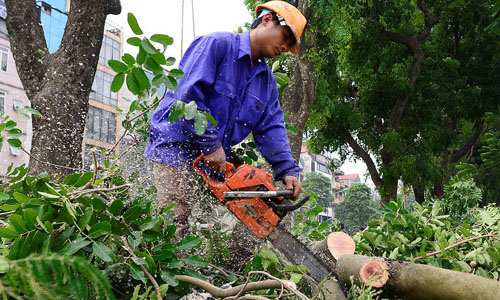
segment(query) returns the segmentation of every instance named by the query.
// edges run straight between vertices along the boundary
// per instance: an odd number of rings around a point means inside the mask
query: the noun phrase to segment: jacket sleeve
[[[220,58],[225,51],[224,47],[220,41],[213,37],[202,36],[194,40],[181,60],[179,68],[186,74],[179,81],[179,87],[174,93],[174,98],[182,101],[188,103],[194,100],[199,110],[212,114],[205,104],[207,100],[204,91],[215,82],[216,71]],[[195,118],[188,120],[183,118],[177,121],[181,123],[182,131],[186,136],[196,142],[199,146],[202,154],[209,154],[221,147],[221,143],[218,138],[218,129],[208,122],[205,133],[200,135],[196,133],[194,125]]]
[[[300,170],[293,158],[291,152],[284,121],[284,116],[279,103],[279,94],[276,85],[271,92],[271,99],[264,111],[263,115],[254,129],[253,133],[256,144],[266,161],[270,163],[273,169],[275,180],[283,180],[285,176],[290,175],[299,178],[299,174]]]

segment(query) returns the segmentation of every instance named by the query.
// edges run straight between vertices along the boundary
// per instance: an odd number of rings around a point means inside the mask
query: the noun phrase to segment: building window
[[[0,91],[0,113],[6,112],[5,111],[6,94],[6,93],[2,91]]]
[[[316,168],[318,171],[328,174],[331,174],[331,170],[327,168],[327,166],[318,162],[315,164],[317,165]]]
[[[110,144],[114,144],[116,141],[116,114],[93,106],[89,106],[89,110],[88,114],[86,130],[87,130],[87,137],[95,140],[104,142]]]
[[[111,91],[111,83],[113,79],[113,76],[104,72],[100,70],[97,70],[90,95],[90,99],[100,102],[104,104],[116,106],[117,104],[118,94]]]
[[[18,110],[23,108],[23,105],[21,101],[15,100],[13,102],[13,108],[15,111],[19,111]]]
[[[120,42],[116,41],[108,36],[104,36],[101,49],[100,51],[99,60],[99,64],[108,67],[108,61],[112,59],[116,60],[120,60]]]
[[[10,151],[11,155],[15,156],[19,156],[20,154],[19,148],[18,148],[11,146],[10,147]]]
[[[7,72],[8,64],[8,49],[1,47],[0,48],[0,67],[1,71]]]

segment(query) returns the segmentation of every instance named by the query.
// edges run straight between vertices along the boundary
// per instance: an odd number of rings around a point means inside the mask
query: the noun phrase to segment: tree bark
[[[12,51],[19,75],[32,106],[42,114],[42,118],[33,118],[33,135],[30,168],[30,174],[37,174],[43,172],[65,175],[82,168],[82,142],[88,108],[88,99],[96,70],[103,36],[106,14],[119,14],[121,9],[120,0],[73,0],[61,45],[55,53],[49,54],[35,1],[31,0],[7,0],[6,4],[8,12],[7,23]]]
[[[301,46],[295,62],[290,82],[282,95],[281,94],[280,103],[284,112],[288,114],[288,124],[296,128],[298,135],[288,134],[291,149],[294,159],[298,161],[302,144],[302,138],[306,122],[315,98],[315,88],[313,80],[313,65],[304,55],[309,47],[307,45],[306,37],[308,33],[306,25],[306,29],[301,39],[303,42]],[[309,0],[300,0],[296,1],[289,1],[300,10],[308,21],[312,12],[309,6]]]
[[[489,279],[479,276],[425,265],[415,264],[379,258],[375,259],[382,261],[388,266],[389,278],[383,288],[385,294],[390,295],[407,300],[461,300],[465,299],[484,300],[496,300],[500,294],[500,282]],[[359,267],[375,258],[358,255],[345,255],[340,257],[337,263],[337,273],[342,284],[349,285],[348,275],[356,275]]]

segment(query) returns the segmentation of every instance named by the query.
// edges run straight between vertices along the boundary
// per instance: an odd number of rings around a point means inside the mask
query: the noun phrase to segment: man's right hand
[[[225,153],[222,147],[220,147],[214,152],[203,156],[203,161],[204,159],[205,164],[213,170],[220,173],[224,174],[225,172],[226,167],[225,166],[226,162],[226,158]]]

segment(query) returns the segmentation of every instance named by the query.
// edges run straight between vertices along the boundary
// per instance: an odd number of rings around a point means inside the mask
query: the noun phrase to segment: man
[[[191,208],[189,194],[192,189],[193,174],[191,162],[201,154],[206,165],[217,172],[224,173],[226,160],[230,157],[231,147],[239,143],[252,132],[256,143],[263,156],[272,166],[276,180],[282,180],[293,193],[292,199],[296,199],[302,188],[298,180],[299,169],[292,157],[284,123],[284,116],[279,104],[277,83],[263,58],[271,58],[288,51],[298,53],[301,36],[307,21],[296,8],[283,1],[271,1],[256,7],[257,18],[252,25],[251,30],[242,34],[224,33],[215,33],[196,38],[186,52],[180,63],[180,68],[186,74],[179,81],[179,87],[175,92],[169,91],[166,98],[162,100],[152,117],[149,142],[144,155],[154,161],[154,173],[159,205],[165,206],[171,202],[179,204],[172,210],[178,226],[178,238],[184,236],[188,228],[188,219]],[[168,116],[175,99],[186,102],[195,101],[198,108],[212,115],[217,122],[216,128],[209,122],[205,134],[199,135],[195,132],[193,120],[181,119],[174,123],[169,123]]]

